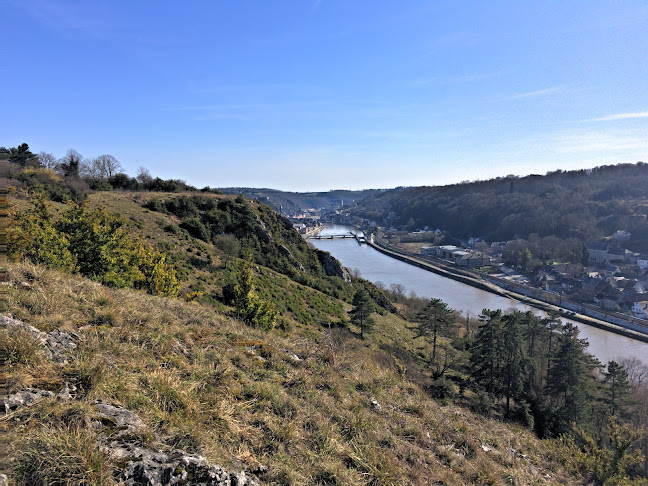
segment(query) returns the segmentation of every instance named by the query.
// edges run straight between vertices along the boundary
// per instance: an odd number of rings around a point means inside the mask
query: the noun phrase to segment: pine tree
[[[559,318],[558,312],[550,311],[548,317],[543,319],[543,322],[547,330],[547,352],[546,356],[547,364],[547,377],[551,371],[552,361],[554,356],[555,348],[554,344],[556,336],[556,330],[560,328],[562,323]]]
[[[444,302],[439,299],[433,298],[426,305],[423,309],[417,316],[417,321],[419,324],[419,331],[420,335],[429,336],[432,338],[432,353],[431,360],[433,365],[437,362],[437,341],[439,334],[447,331],[454,320],[453,312]]]
[[[233,289],[233,302],[239,316],[244,321],[250,325],[268,331],[274,328],[278,312],[271,303],[261,298],[255,290],[254,281],[251,265],[249,260],[245,260],[238,270],[237,277],[237,281]]]
[[[470,361],[472,378],[477,384],[491,394],[498,394],[498,374],[500,359],[500,347],[499,343],[502,314],[500,310],[494,311],[484,309],[479,318],[483,324],[478,328],[477,334],[473,345],[471,351]]]
[[[616,415],[623,412],[630,392],[630,385],[628,379],[628,374],[625,368],[615,361],[610,361],[607,366],[607,371],[603,372],[604,376],[604,401],[608,407],[610,415]]]
[[[510,404],[511,398],[518,399],[523,390],[523,380],[525,357],[523,348],[524,344],[522,337],[522,331],[519,320],[521,313],[517,312],[503,316],[502,322],[500,346],[502,359],[501,368],[499,371],[499,379],[502,392],[506,399],[506,415],[510,416]]]
[[[547,380],[546,393],[550,398],[555,407],[554,412],[555,416],[557,433],[567,432],[570,423],[577,423],[584,418],[588,396],[588,387],[590,380],[588,374],[592,365],[590,356],[585,354],[585,349],[588,345],[587,341],[579,338],[579,329],[570,323],[566,323],[562,328],[562,333],[558,336],[557,348]]]
[[[353,300],[353,308],[350,313],[352,323],[360,327],[361,337],[363,340],[365,331],[370,332],[374,326],[375,322],[371,315],[374,311],[374,307],[373,302],[369,295],[365,289],[359,289],[355,294]]]

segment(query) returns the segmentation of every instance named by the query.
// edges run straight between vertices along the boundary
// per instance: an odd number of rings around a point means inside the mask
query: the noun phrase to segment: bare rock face
[[[21,329],[25,331],[44,346],[49,358],[59,363],[65,364],[67,361],[65,357],[66,352],[76,348],[80,337],[74,333],[59,330],[55,330],[49,333],[45,333],[30,325],[19,320],[0,315],[0,327],[17,329]]]
[[[176,449],[170,452],[156,451],[142,446],[136,435],[146,427],[138,415],[124,408],[97,399],[94,403],[96,413],[90,423],[95,432],[101,449],[112,458],[126,465],[121,471],[117,471],[116,475],[121,484],[157,486],[183,484],[219,486],[259,486],[260,482],[254,474],[246,471],[228,471],[217,465],[209,464],[204,457]],[[0,314],[0,328],[21,328],[42,345],[49,358],[61,363],[66,363],[65,355],[68,351],[76,348],[79,338],[76,334],[58,330],[49,333],[45,333],[26,323]],[[40,400],[53,397],[65,401],[74,399],[75,387],[66,382],[64,388],[57,394],[51,391],[33,388],[22,390],[0,399],[1,412],[8,414],[29,406]],[[7,477],[0,474],[0,486],[7,483]],[[260,466],[257,471],[262,474],[267,468]]]
[[[28,406],[41,399],[46,398],[50,398],[54,396],[54,392],[32,388],[29,388],[18,392],[17,393],[11,394],[6,398],[4,403],[5,407],[5,413],[7,414],[15,411],[23,407]]]
[[[59,400],[65,401],[73,399],[73,392],[77,389],[73,385],[71,386],[66,382],[63,388],[56,394],[51,391],[35,388],[28,388],[9,395],[3,398],[0,402],[0,411],[3,403],[4,405],[4,413],[7,414],[14,412],[21,408],[29,406],[42,399],[55,397]]]
[[[11,329],[12,328],[16,329],[17,328],[23,329],[31,335],[36,339],[41,340],[42,343],[45,344],[45,340],[44,338],[45,334],[34,327],[19,320],[15,319],[2,315],[0,315],[0,327]]]
[[[109,404],[98,399],[94,405],[100,420],[93,421],[93,425],[98,435],[102,450],[114,459],[127,463],[119,473],[119,481],[126,486],[143,485],[157,486],[183,484],[219,486],[257,486],[261,484],[254,475],[244,471],[229,472],[217,465],[209,464],[204,457],[176,449],[170,452],[158,451],[143,447],[133,440],[132,435],[145,427],[143,421],[134,413],[122,407]]]
[[[266,225],[257,217],[257,222],[258,224],[255,229],[255,232],[258,238],[262,241],[266,243],[268,243],[272,241],[272,237],[268,231]]]
[[[50,350],[55,361],[62,363],[66,363],[65,354],[67,351],[75,349],[79,340],[79,336],[74,333],[58,330],[54,330],[45,336],[47,346]]]
[[[317,255],[319,260],[324,268],[327,275],[332,276],[336,276],[342,278],[345,282],[350,283],[352,278],[346,268],[342,266],[340,262],[327,252],[319,250],[316,250]]]
[[[301,271],[305,271],[305,270],[302,264],[297,260],[294,257],[288,248],[283,245],[278,245],[279,252],[284,256],[295,266]]]
[[[137,434],[145,430],[145,424],[138,415],[122,407],[110,404],[100,399],[94,402],[96,413],[91,421],[91,425],[97,437],[100,449],[114,460],[126,465],[115,473],[115,479],[126,486],[143,485],[157,486],[183,484],[214,486],[260,486],[260,482],[254,473],[261,474],[267,471],[267,467],[258,464],[251,473],[247,470],[227,471],[218,465],[210,464],[204,457],[177,449],[170,451],[155,450],[142,446]],[[31,388],[9,395],[5,401],[5,414],[33,404],[39,400],[56,396],[50,391]],[[70,388],[66,383],[66,387],[57,397],[61,399],[71,399],[60,395],[66,392],[69,396]],[[7,479],[0,476],[0,486],[2,486],[2,479]]]
[[[97,400],[93,406],[99,411],[99,416],[102,420],[114,423],[117,427],[124,428],[129,431],[135,431],[143,427],[144,425],[141,419],[134,413],[124,408],[111,405],[100,400]]]
[[[133,460],[128,462],[121,479],[125,485],[130,486],[145,484],[153,486],[184,484],[223,486],[259,486],[259,482],[255,477],[243,471],[235,472],[228,472],[217,465],[210,465],[203,456],[187,454],[183,451],[175,450],[169,453],[157,453],[146,449],[136,448],[133,452]]]

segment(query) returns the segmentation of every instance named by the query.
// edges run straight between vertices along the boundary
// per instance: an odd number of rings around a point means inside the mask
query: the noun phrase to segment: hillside
[[[286,213],[295,213],[304,211],[312,208],[319,209],[330,210],[339,207],[343,205],[350,206],[371,195],[381,192],[381,190],[370,189],[358,191],[342,190],[334,190],[323,192],[297,192],[281,191],[273,189],[245,188],[219,188],[219,190],[226,194],[242,194],[251,199],[256,199],[270,206],[277,211],[281,210]]]
[[[200,305],[128,290],[114,290],[84,279],[30,265],[10,265],[8,313],[46,333],[62,331],[73,337],[74,346],[51,360],[44,346],[20,328],[5,328],[3,339],[9,351],[10,392],[30,388],[48,391],[71,390],[71,397],[41,396],[30,407],[20,407],[3,418],[11,442],[9,471],[33,482],[85,478],[92,484],[111,484],[131,457],[117,458],[115,448],[140,447],[163,451],[180,449],[189,454],[199,454],[229,470],[247,469],[258,474],[263,484],[447,484],[582,484],[580,477],[570,475],[551,457],[561,457],[557,443],[539,440],[520,427],[486,419],[454,405],[434,402],[421,388],[403,376],[396,361],[373,341],[364,343],[343,330],[313,329],[313,333],[264,333]],[[110,426],[116,439],[107,447],[100,423],[113,423],[102,415],[103,403],[125,408],[143,423]],[[377,334],[381,334],[388,322],[379,320]],[[57,464],[52,454],[60,454],[68,459]]]
[[[577,329],[551,316],[542,319],[529,313],[482,310],[477,326],[436,299],[425,300],[382,289],[349,274],[328,254],[311,248],[283,217],[262,203],[237,196],[197,190],[162,192],[167,180],[154,191],[116,190],[112,182],[133,181],[126,176],[97,180],[13,162],[11,210],[6,242],[10,258],[6,316],[0,317],[1,339],[9,380],[3,422],[13,446],[0,456],[11,459],[3,471],[27,483],[113,483],[298,484],[529,484],[560,483],[643,484],[648,466],[643,457],[647,438],[640,432],[647,422],[645,368],[632,362],[602,365],[588,355]],[[76,203],[66,189],[84,184],[82,203]]]
[[[593,241],[619,230],[627,230],[633,235],[628,245],[635,251],[648,251],[648,199],[645,189],[648,184],[648,164],[639,163],[613,166],[603,166],[588,170],[551,172],[545,175],[516,176],[437,187],[416,187],[374,194],[358,202],[358,207],[350,210],[352,214],[377,222],[382,225],[395,225],[411,230],[424,227],[439,228],[459,238],[479,236],[489,241],[503,241],[519,238],[527,239],[532,233],[543,237],[576,238],[581,241]]]

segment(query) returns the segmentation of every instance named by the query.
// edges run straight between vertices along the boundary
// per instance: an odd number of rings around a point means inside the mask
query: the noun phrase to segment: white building
[[[648,319],[648,301],[645,301],[641,302],[635,302],[633,306],[632,311],[634,316],[639,318]]]

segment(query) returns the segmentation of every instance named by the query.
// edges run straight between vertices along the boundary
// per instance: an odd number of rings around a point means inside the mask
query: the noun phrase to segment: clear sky
[[[620,163],[648,162],[648,3],[644,1],[482,1],[478,2],[349,0],[205,1],[116,1],[0,0],[0,103],[0,144],[9,147],[26,141],[34,152],[45,151],[60,157],[71,147],[88,158],[107,153],[116,156],[132,176],[141,165],[162,178],[180,178],[199,187],[251,186],[295,190],[317,190],[428,185]]]

